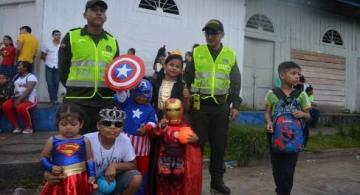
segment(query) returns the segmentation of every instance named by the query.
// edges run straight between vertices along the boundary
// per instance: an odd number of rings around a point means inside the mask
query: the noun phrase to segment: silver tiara
[[[121,121],[121,122],[125,119],[126,115],[126,113],[125,112],[118,109],[116,108],[118,107],[115,107],[111,109],[105,108],[101,110],[100,109],[99,115],[101,118],[101,120],[114,121]]]

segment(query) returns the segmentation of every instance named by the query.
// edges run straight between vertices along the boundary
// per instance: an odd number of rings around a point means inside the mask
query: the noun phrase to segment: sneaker
[[[24,134],[32,134],[33,133],[33,129],[29,129],[31,128],[27,129],[26,129],[21,132]]]
[[[14,134],[18,134],[22,132],[22,130],[18,128],[17,128],[12,131]]]

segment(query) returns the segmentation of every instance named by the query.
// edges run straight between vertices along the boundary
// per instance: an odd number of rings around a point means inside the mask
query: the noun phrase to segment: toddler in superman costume
[[[156,191],[156,195],[201,195],[202,171],[202,158],[200,149],[196,143],[198,142],[198,138],[196,135],[188,125],[183,122],[183,109],[181,101],[175,98],[170,98],[165,103],[165,118],[160,120],[158,129],[155,133],[159,136],[161,136],[161,141],[158,154],[157,162]]]
[[[41,153],[41,166],[47,171],[54,175],[65,175],[66,177],[63,181],[57,184],[52,184],[46,183],[41,194],[42,195],[87,195],[91,194],[96,185],[94,184],[95,180],[95,164],[93,160],[90,142],[83,136],[78,133],[84,123],[84,117],[81,110],[77,106],[73,105],[64,104],[57,113],[56,117],[56,121],[59,131],[58,135],[52,136],[48,139]]]

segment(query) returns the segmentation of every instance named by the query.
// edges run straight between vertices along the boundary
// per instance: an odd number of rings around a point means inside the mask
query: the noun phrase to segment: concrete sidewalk
[[[329,156],[325,158],[312,158],[308,159],[301,157],[296,169],[293,191],[292,192],[293,195],[360,195],[360,152],[358,155],[344,156]],[[277,195],[274,191],[275,187],[272,175],[270,162],[250,167],[228,169],[225,178],[226,182],[232,190],[232,194],[239,195]],[[203,195],[210,194],[209,187],[209,174],[204,169],[203,184]]]
[[[323,159],[312,159],[299,161],[296,171],[293,191],[292,194],[297,195],[360,195],[360,156],[348,156],[342,157],[340,156]],[[271,173],[271,168],[269,164],[264,164],[255,166],[243,168],[238,168],[228,169],[225,178],[226,182],[232,190],[232,194],[237,195],[275,195],[274,189],[274,185]],[[29,189],[17,189],[18,193],[14,193],[14,190],[6,190],[0,191],[1,195],[7,195],[11,194],[22,195],[30,195],[39,194],[39,190]],[[204,168],[203,185],[203,195],[207,195],[210,194],[209,185],[209,178],[208,171]]]
[[[293,194],[298,195],[360,195],[360,149],[347,149],[345,150],[337,150],[315,153],[302,153],[296,170]],[[57,132],[44,132],[31,135],[17,135],[0,133],[0,188],[7,188],[0,191],[0,195],[4,194],[9,195],[14,194],[14,190],[15,186],[8,186],[7,184],[23,179],[30,181],[42,181],[42,172],[38,160],[39,154],[47,138]],[[228,169],[225,177],[225,181],[231,188],[232,194],[239,195],[275,195],[274,190],[274,185],[269,160],[265,159],[254,164],[249,167]],[[204,167],[203,174],[203,195],[210,194],[209,185],[210,182],[208,172]],[[21,189],[17,188],[18,195],[30,195],[39,194],[39,189]]]

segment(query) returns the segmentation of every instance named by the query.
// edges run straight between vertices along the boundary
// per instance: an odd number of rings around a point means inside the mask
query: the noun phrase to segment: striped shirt
[[[142,136],[138,136],[130,134],[127,134],[127,135],[130,139],[135,151],[136,156],[148,156],[150,151],[150,141],[149,136],[146,135]]]
[[[122,110],[126,113],[126,117],[124,123],[124,131],[130,139],[135,151],[136,156],[148,156],[150,149],[150,139],[147,134],[142,135],[137,130],[144,125],[150,125],[154,128],[156,127],[157,119],[156,113],[153,107],[149,103],[141,104],[136,103],[129,95],[124,92],[118,92],[114,98],[116,104],[121,107]]]

